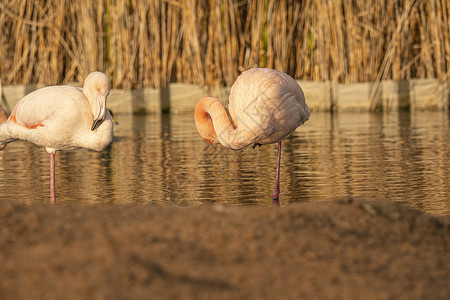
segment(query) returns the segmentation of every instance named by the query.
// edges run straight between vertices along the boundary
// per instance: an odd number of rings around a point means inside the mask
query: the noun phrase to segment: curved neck
[[[197,104],[195,110],[195,120],[198,132],[205,140],[211,143],[219,143],[231,149],[240,149],[248,145],[245,141],[240,141],[239,138],[238,129],[233,126],[225,109],[218,99],[210,97],[203,97]]]
[[[106,98],[109,94],[110,90],[110,83],[108,77],[104,74],[100,72],[91,72],[86,78],[84,82],[83,88],[83,92],[88,100],[90,105],[93,116],[93,122],[91,130],[96,130],[105,118],[106,108]]]
[[[91,78],[87,78],[84,83],[83,88],[82,90],[88,101],[91,107],[94,117],[96,117],[95,113],[93,112],[99,110],[98,109],[98,105],[99,105],[97,101],[98,92],[95,88],[93,84],[92,80],[88,80]]]

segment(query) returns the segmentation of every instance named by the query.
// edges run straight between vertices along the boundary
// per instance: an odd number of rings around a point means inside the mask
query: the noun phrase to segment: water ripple
[[[150,202],[179,206],[198,205],[208,203],[217,203],[229,205],[271,205],[271,196],[275,175],[276,145],[271,145],[234,151],[204,142],[196,132],[193,116],[189,115],[116,116],[119,124],[115,129],[115,139],[112,145],[100,153],[90,151],[68,152],[57,152],[56,159],[57,200],[64,203],[146,203]],[[283,142],[281,178],[281,203],[292,203],[304,201],[320,201],[352,196],[367,199],[388,199],[409,204],[413,207],[429,213],[445,215],[450,214],[449,203],[450,196],[449,149],[449,115],[445,112],[403,112],[382,114],[348,113],[314,113],[309,121]],[[0,153],[0,198],[28,202],[47,202],[49,193],[48,154],[43,149],[26,142],[14,142]]]

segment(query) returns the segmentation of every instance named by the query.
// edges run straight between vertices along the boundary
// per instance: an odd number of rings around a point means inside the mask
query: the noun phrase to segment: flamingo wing
[[[34,91],[23,98],[18,102],[11,113],[9,120],[22,126],[29,129],[34,129],[45,126],[50,121],[58,117],[56,113],[65,113],[69,115],[74,112],[73,111],[70,103],[85,98],[81,89],[69,86],[51,86]],[[86,99],[84,104],[88,105]]]

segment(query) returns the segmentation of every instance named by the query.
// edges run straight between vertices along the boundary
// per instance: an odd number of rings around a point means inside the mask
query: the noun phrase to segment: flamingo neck
[[[99,106],[98,102],[97,101],[97,92],[94,85],[93,84],[92,80],[89,80],[92,78],[87,78],[84,83],[83,88],[82,90],[88,101],[94,116],[95,118],[95,112],[99,110],[98,106]]]
[[[110,84],[109,79],[104,73],[98,72],[91,72],[86,78],[84,82],[83,88],[83,92],[88,100],[90,105],[93,116],[93,122],[91,130],[96,130],[105,119],[106,109],[106,99],[109,94],[110,90]]]
[[[246,146],[242,141],[239,141],[238,129],[233,126],[225,109],[218,99],[210,97],[203,97],[197,104],[195,110],[195,120],[198,132],[205,140],[211,143],[219,143],[231,149],[240,149]]]

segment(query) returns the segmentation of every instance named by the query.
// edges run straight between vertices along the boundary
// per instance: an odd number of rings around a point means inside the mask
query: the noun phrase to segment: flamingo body
[[[275,189],[273,198],[274,204],[278,202],[279,184],[279,169],[281,150],[281,141],[294,131],[298,127],[309,119],[310,111],[305,101],[304,93],[296,81],[288,75],[277,70],[262,68],[253,68],[242,73],[231,87],[228,106],[230,117],[229,119],[225,109],[217,98],[209,97],[202,97],[196,105],[195,114],[195,120],[198,132],[205,140],[211,143],[219,143],[228,148],[237,150],[253,144],[257,145],[278,143],[277,176]]]
[[[201,136],[212,143],[220,143],[224,146],[236,150],[254,144],[271,144],[282,140],[309,119],[310,111],[305,101],[303,91],[294,79],[285,73],[276,70],[263,68],[255,68],[243,72],[237,79],[230,89],[229,103],[228,107],[232,123],[230,122],[225,110],[217,98],[204,97],[197,103],[195,116],[197,128]]]
[[[23,97],[16,105],[6,121],[1,116],[5,116],[5,111],[1,109],[0,121],[4,121],[0,124],[0,150],[4,149],[7,143],[17,140],[24,140],[46,148],[47,152],[51,154],[51,165],[53,161],[55,152],[61,150],[72,150],[83,148],[100,151],[110,144],[113,138],[113,124],[109,112],[106,108],[106,99],[110,90],[110,85],[108,77],[99,71],[88,74],[84,84],[83,89],[70,86],[52,86],[39,89]]]
[[[46,148],[47,152],[51,153],[60,150],[74,150],[78,148],[85,148],[93,150],[100,151],[108,145],[112,140],[112,133],[113,125],[108,111],[106,114],[106,120],[98,131],[92,131],[93,117],[89,104],[81,89],[68,86],[54,86],[40,89],[29,94],[20,100],[14,108],[7,122],[0,127],[1,141],[5,141],[4,136],[7,136],[6,141],[19,140],[25,140]]]
[[[254,68],[242,73],[237,79],[230,90],[229,105],[228,107],[236,128],[242,132],[248,132],[245,138],[246,142],[240,145],[245,146],[256,143],[261,144],[268,144],[275,143],[283,139],[291,133],[299,126],[309,119],[310,112],[305,102],[303,91],[294,79],[287,74],[272,69]]]

